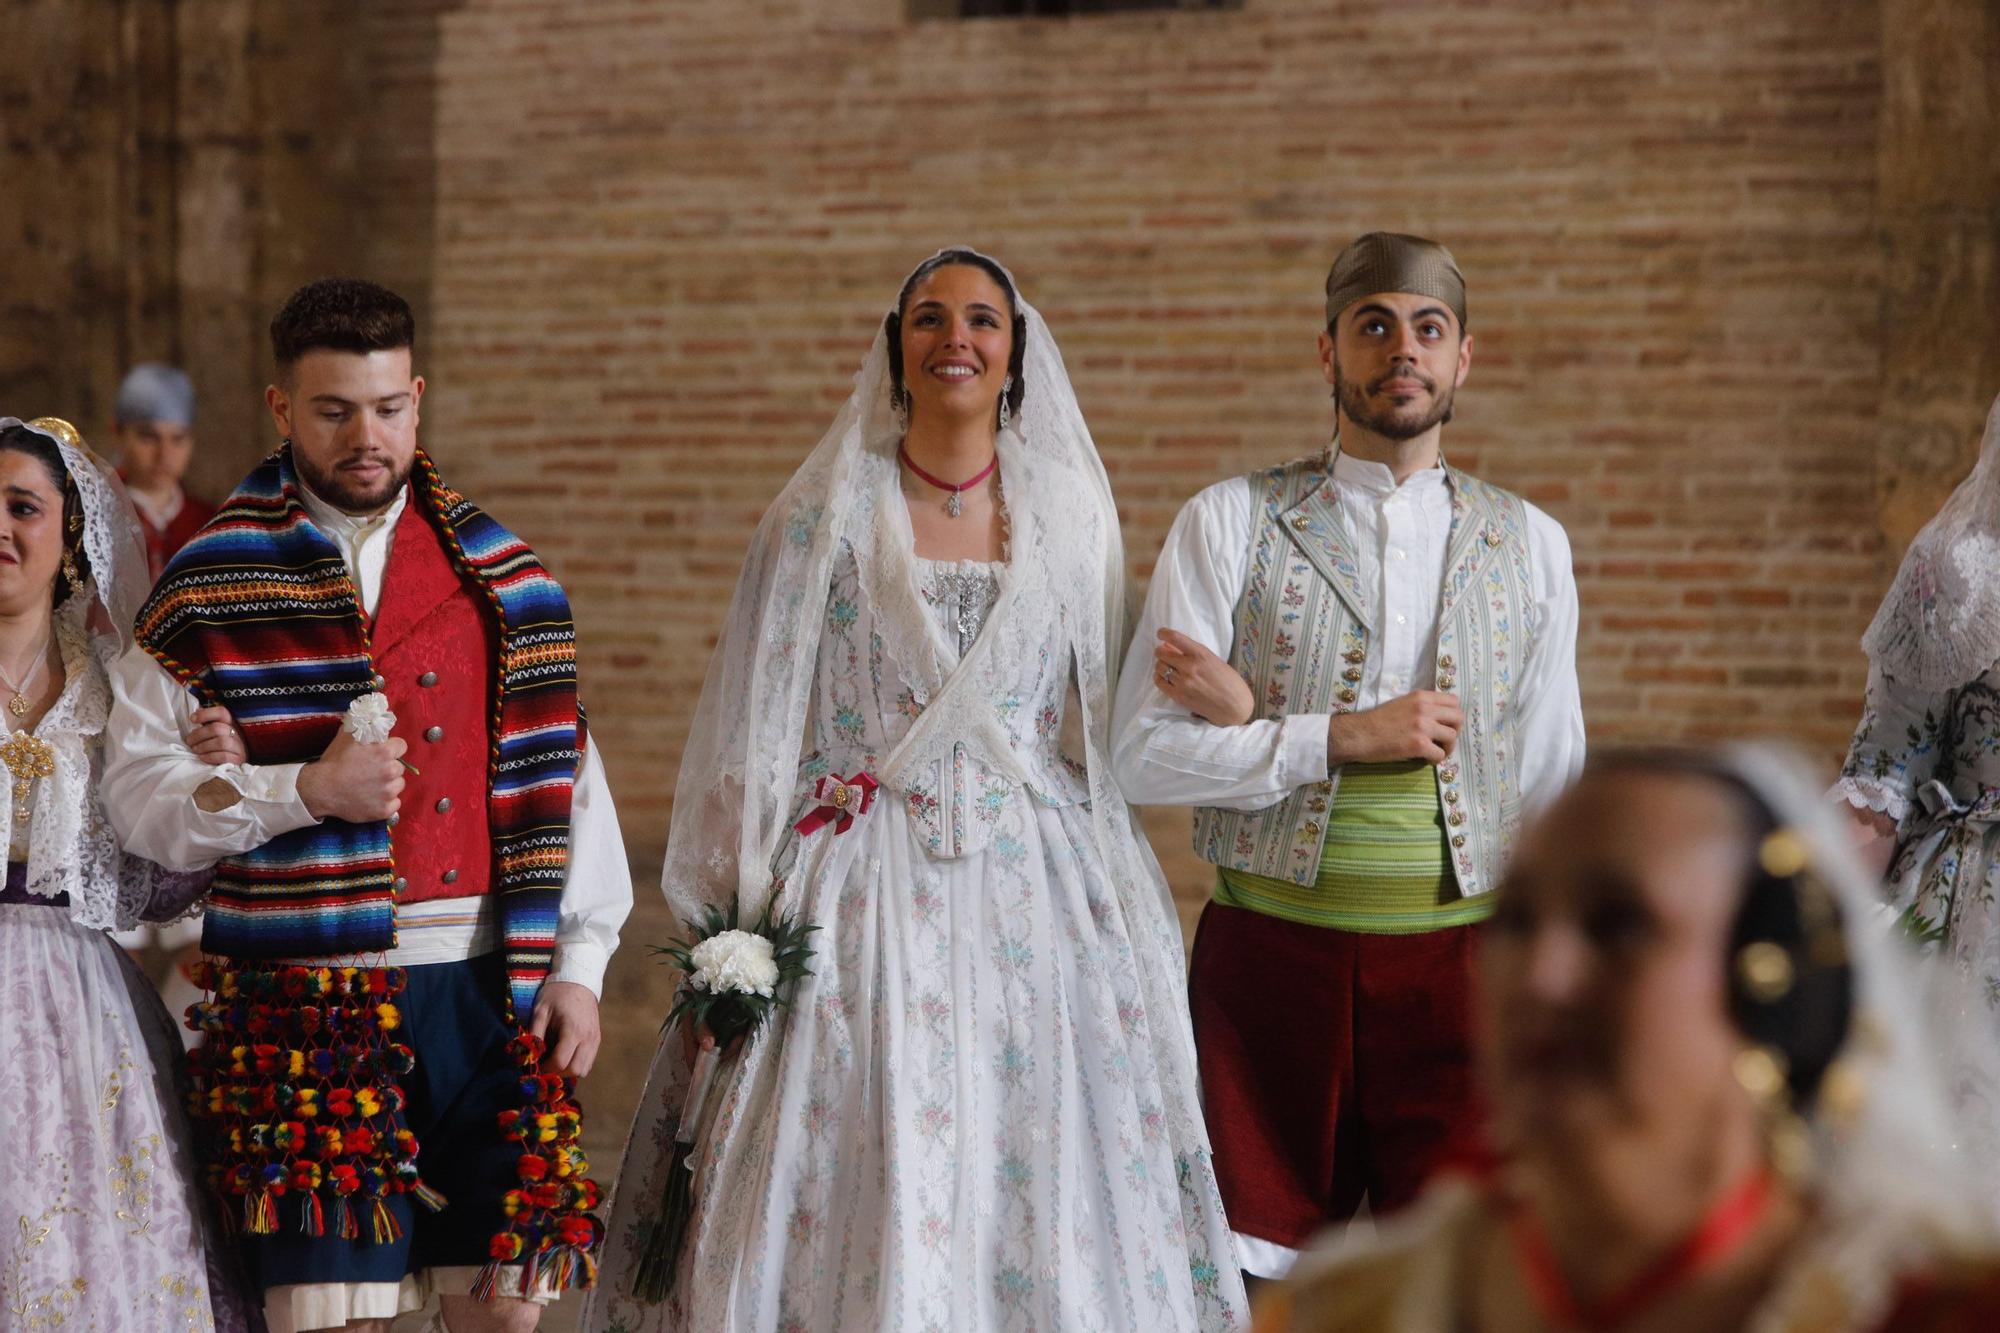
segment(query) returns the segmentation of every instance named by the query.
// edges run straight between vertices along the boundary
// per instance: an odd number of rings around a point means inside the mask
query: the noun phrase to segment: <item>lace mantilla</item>
[[[14,805],[13,781],[0,781],[0,823],[10,831],[10,856],[27,862],[26,890],[39,897],[69,896],[72,919],[89,928],[122,929],[136,923],[161,891],[173,891],[179,878],[121,852],[98,793],[102,736],[112,703],[108,667],[129,645],[130,628],[148,588],[148,568],[136,518],[111,469],[94,456],[68,424],[46,419],[31,423],[0,417],[0,428],[23,424],[55,441],[80,497],[91,579],[54,611],[54,630],[66,677],[60,696],[32,732],[52,749],[54,771],[31,784],[25,836]],[[177,906],[185,906],[191,895],[182,893]]]
[[[1971,472],[1912,543],[1862,643],[1875,665],[1900,681],[1931,691],[1945,691],[1978,677],[2000,661],[2000,397],[1989,412],[1978,461]]]
[[[1011,527],[1009,555],[977,634],[960,653],[923,592],[895,456],[901,431],[890,403],[886,335],[878,329],[851,396],[760,523],[714,654],[680,768],[661,884],[671,909],[682,920],[733,898],[745,918],[755,919],[780,883],[774,876],[775,854],[790,829],[818,657],[825,639],[834,556],[843,544],[852,550],[885,656],[897,663],[915,720],[875,776],[886,786],[958,751],[1011,781],[1032,785],[1009,730],[995,710],[1026,663],[1059,653],[1073,670],[1093,828],[1136,946],[1132,961],[1152,1013],[1184,1010],[1183,954],[1178,920],[1165,880],[1140,836],[1111,771],[1109,729],[1116,672],[1128,632],[1124,554],[1110,488],[1057,347],[1037,312],[1023,299],[1016,304],[1025,326],[1022,408],[994,441]],[[1175,1080],[1193,1078],[1193,1042],[1185,1024],[1163,1024],[1152,1036]],[[1175,1123],[1176,1141],[1201,1143],[1199,1125]]]

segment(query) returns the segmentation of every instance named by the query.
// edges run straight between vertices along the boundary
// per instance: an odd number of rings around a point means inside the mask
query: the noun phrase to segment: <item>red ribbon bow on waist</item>
[[[796,824],[795,829],[802,836],[809,836],[830,822],[834,823],[836,836],[847,831],[857,815],[866,813],[878,788],[876,780],[863,770],[850,778],[820,777],[815,788],[815,795],[822,803]]]

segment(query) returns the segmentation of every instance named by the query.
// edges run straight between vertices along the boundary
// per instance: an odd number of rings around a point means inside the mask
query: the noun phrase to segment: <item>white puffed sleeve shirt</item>
[[[1160,691],[1151,668],[1159,629],[1182,632],[1228,661],[1235,634],[1235,612],[1247,580],[1257,501],[1256,481],[1247,475],[1220,482],[1197,494],[1179,513],[1165,540],[1121,678],[1114,718],[1113,765],[1125,793],[1134,803],[1201,805],[1252,812],[1274,805],[1299,787],[1337,777],[1327,756],[1329,714],[1297,714],[1221,728],[1191,715]],[[1377,707],[1434,681],[1437,631],[1451,521],[1451,489],[1443,467],[1426,468],[1398,484],[1389,466],[1337,452],[1332,470],[1336,503],[1353,539],[1360,582],[1376,591],[1380,630],[1363,666],[1356,707]],[[1560,792],[1583,764],[1584,731],[1574,659],[1579,611],[1567,539],[1560,524],[1530,503],[1526,523],[1535,596],[1544,618],[1515,691],[1522,795],[1529,810]]]
[[[111,670],[115,704],[105,733],[104,801],[113,826],[126,850],[176,870],[200,869],[226,856],[247,852],[284,833],[316,823],[297,792],[301,764],[212,766],[196,757],[186,744],[197,704],[189,692],[146,651],[134,645]],[[573,789],[569,861],[559,908],[553,965],[548,980],[581,983],[600,996],[606,969],[632,905],[632,883],[620,827],[593,732]],[[405,965],[461,959],[497,944],[497,919],[492,912],[467,913],[467,899],[442,899],[399,908],[399,946],[388,955],[389,962]],[[375,613],[397,520],[409,498],[407,486],[386,512],[372,517],[349,516],[302,488],[300,496],[314,523],[340,549],[366,612]],[[242,799],[221,811],[203,811],[194,801],[194,790],[217,776],[234,786]]]

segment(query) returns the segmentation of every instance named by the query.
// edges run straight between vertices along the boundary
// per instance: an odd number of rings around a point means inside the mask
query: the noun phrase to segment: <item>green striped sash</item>
[[[1491,894],[1461,899],[1449,868],[1448,845],[1434,768],[1422,760],[1340,767],[1318,878],[1312,886],[1220,867],[1213,898],[1217,902],[1309,925],[1375,934],[1412,934],[1485,920],[1493,908]]]

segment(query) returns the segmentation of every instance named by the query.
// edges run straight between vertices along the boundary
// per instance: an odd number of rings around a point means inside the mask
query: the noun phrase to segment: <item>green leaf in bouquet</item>
[[[692,954],[703,942],[738,927],[738,908],[733,900],[726,905],[708,904],[698,921],[683,922],[687,937],[653,948],[653,952],[679,968],[684,976],[663,1027],[663,1033],[682,1018],[715,1034],[719,1049],[704,1052],[696,1063],[698,1077],[673,1142],[659,1206],[642,1226],[631,1291],[641,1302],[658,1303],[670,1296],[677,1278],[679,1256],[694,1207],[693,1167],[696,1149],[692,1126],[699,1123],[717,1058],[740,1034],[755,1033],[778,1007],[789,1006],[792,986],[811,971],[810,935],[819,928],[803,923],[798,915],[777,918],[768,902],[752,932],[770,941],[776,976],[769,995],[731,991],[697,990],[686,982],[698,969]]]

